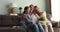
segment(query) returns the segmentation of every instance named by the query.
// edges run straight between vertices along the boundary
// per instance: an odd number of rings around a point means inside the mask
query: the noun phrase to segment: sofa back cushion
[[[14,16],[6,15],[0,15],[0,23],[1,21],[0,26],[14,26],[18,25],[19,20],[18,22],[18,16]]]

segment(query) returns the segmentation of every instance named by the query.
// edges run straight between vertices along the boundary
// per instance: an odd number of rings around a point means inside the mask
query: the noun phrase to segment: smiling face
[[[34,6],[34,10],[38,10],[38,7],[36,6]]]
[[[34,6],[32,5],[30,5],[30,13],[32,13],[34,9]]]
[[[30,9],[29,7],[26,11],[26,13],[29,13]]]
[[[22,12],[28,14],[30,10],[30,9],[27,5],[24,9],[24,12]]]

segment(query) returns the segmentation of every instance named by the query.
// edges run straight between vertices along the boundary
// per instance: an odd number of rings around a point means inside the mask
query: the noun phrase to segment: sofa
[[[19,16],[15,16],[5,15],[0,15],[0,32],[27,32],[25,31],[27,30],[22,27],[21,27],[17,28],[19,27],[13,28],[11,27],[15,26],[19,26],[18,22],[19,24]]]
[[[25,31],[27,30],[22,27],[11,28],[13,27],[11,26],[19,26],[19,24],[18,24],[20,19],[19,16],[15,16],[5,15],[0,15],[0,32],[27,32]],[[59,30],[59,28],[56,28],[56,25],[58,24],[53,24],[54,30],[56,32],[56,30]],[[51,22],[49,15],[47,13],[47,17],[49,21],[50,20]],[[29,32],[32,32],[32,30],[29,30]]]
[[[0,15],[0,32],[26,32],[26,29],[25,29],[21,27],[17,28],[19,27],[13,28],[11,27],[13,26],[19,26],[19,24],[18,24],[20,19],[19,16],[15,16],[5,15]],[[47,15],[47,17],[50,21],[49,15]],[[30,32],[32,32],[31,28],[29,31]]]

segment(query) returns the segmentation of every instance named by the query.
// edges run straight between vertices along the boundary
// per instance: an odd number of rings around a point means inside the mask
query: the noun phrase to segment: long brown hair
[[[29,7],[27,6],[24,8],[24,10],[23,14],[25,14],[28,8],[29,10]]]

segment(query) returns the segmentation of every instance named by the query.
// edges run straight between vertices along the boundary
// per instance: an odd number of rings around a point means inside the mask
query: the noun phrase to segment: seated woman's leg
[[[34,24],[34,32],[40,32],[37,24]]]
[[[44,27],[45,32],[48,32],[48,26],[45,24],[43,25]]]
[[[32,32],[38,32],[39,32],[39,28],[38,28],[37,24],[28,23],[27,31],[28,29],[28,31],[26,32],[31,32],[32,29]],[[30,31],[29,31],[29,30],[30,30]]]
[[[54,32],[51,22],[48,22],[47,24],[50,30],[50,32]]]
[[[39,31],[41,32],[45,32],[45,31],[41,23],[38,23]]]
[[[20,21],[19,25],[26,29],[27,27],[26,23],[24,22],[26,21]]]

